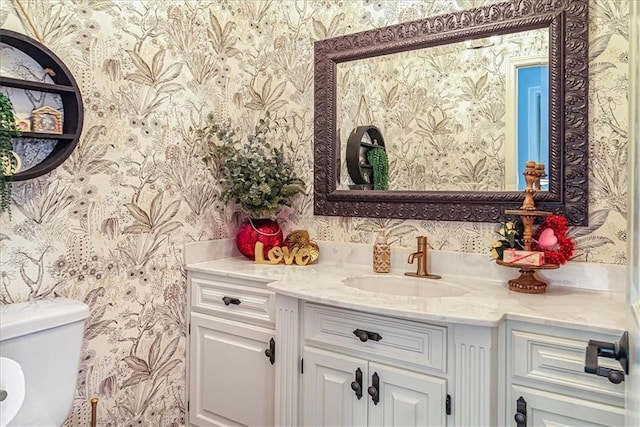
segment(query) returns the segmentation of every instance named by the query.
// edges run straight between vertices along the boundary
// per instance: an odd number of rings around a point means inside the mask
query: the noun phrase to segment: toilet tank
[[[0,306],[0,357],[12,359],[21,366],[25,380],[25,396],[21,408],[8,426],[60,426],[65,420],[72,409],[79,367],[85,320],[89,313],[89,306],[80,302],[64,298],[52,298],[35,301],[4,305]]]

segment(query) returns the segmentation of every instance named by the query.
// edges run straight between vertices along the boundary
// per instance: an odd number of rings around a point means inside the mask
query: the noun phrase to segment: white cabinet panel
[[[446,372],[447,350],[447,327],[440,326],[336,308],[305,303],[304,312],[304,334],[306,343],[320,346],[339,347],[350,352],[360,352],[369,357],[378,357],[417,369],[428,369]],[[353,332],[358,329],[378,334],[381,338],[377,341],[368,338],[364,343]]]
[[[601,426],[625,426],[624,409],[599,403],[526,387],[512,386],[512,416],[509,425],[516,425],[513,420],[516,410],[516,400],[521,396],[526,400],[527,416],[526,427],[536,427],[543,426],[547,427],[556,426],[588,427]]]
[[[397,427],[440,426],[446,424],[445,404],[446,394],[446,380],[431,376],[318,349],[311,347],[304,347],[303,402],[303,426],[378,426]],[[355,379],[357,369],[362,370],[362,396],[359,400],[351,386]],[[367,389],[373,385],[372,377],[375,373],[379,379],[378,391],[380,400],[375,404]]]
[[[446,379],[439,378],[379,364],[371,362],[369,366],[369,374],[368,378],[370,386],[372,375],[377,372],[379,378],[379,387],[380,401],[376,405],[369,398],[369,426],[402,427],[417,426],[441,426],[446,424],[445,404],[446,394]]]
[[[274,368],[263,352],[269,345],[269,341],[275,334],[274,330],[252,326],[207,316],[192,312],[191,317],[190,355],[190,411],[189,420],[192,426],[273,426],[274,414]]]
[[[311,348],[305,347],[304,352],[303,401],[303,426],[343,426],[366,426],[367,403],[368,397],[366,392],[367,364],[364,360]],[[350,384],[355,380],[356,369],[362,370],[363,384],[362,398],[358,400]]]

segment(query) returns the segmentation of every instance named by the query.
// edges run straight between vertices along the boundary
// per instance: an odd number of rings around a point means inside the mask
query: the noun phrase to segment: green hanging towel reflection
[[[385,149],[381,147],[371,148],[367,153],[367,159],[373,170],[373,190],[388,190],[388,158]]]

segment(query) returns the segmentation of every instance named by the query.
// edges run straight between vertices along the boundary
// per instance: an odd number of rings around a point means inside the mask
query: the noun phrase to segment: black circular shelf
[[[381,132],[377,127],[370,125],[356,127],[350,135],[347,142],[346,155],[347,170],[351,179],[357,187],[373,187],[372,174],[372,166],[366,162],[366,153],[373,148],[381,148],[385,149],[385,144],[383,136]],[[370,141],[375,143],[368,143],[361,141],[366,133]]]
[[[44,69],[49,68],[56,74],[50,76],[54,84],[50,83],[24,80],[0,76],[0,86],[36,91],[59,94],[61,98],[64,112],[62,134],[55,134],[35,132],[23,132],[20,137],[35,139],[59,140],[50,154],[39,163],[32,167],[11,176],[11,181],[21,181],[35,178],[48,173],[57,167],[69,157],[78,143],[82,129],[84,116],[82,97],[77,83],[67,66],[50,50],[36,40],[19,33],[4,29],[0,29],[0,42],[16,48],[32,58]]]

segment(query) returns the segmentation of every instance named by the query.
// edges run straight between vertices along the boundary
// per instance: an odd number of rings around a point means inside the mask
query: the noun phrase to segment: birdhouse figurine
[[[63,124],[62,113],[54,108],[49,106],[45,106],[40,108],[39,108],[32,111],[32,128],[33,132],[62,134],[62,126]]]

